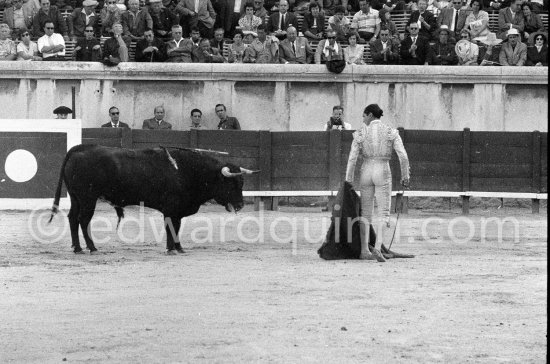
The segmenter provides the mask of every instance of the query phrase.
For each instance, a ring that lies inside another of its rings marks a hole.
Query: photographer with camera
[[[344,108],[341,106],[337,105],[333,107],[333,111],[332,115],[329,120],[326,124],[324,130],[330,130],[334,129],[343,130],[352,130],[351,124],[348,123],[343,121]]]

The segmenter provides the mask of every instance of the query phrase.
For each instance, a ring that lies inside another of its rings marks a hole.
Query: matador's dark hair
[[[382,116],[383,116],[383,110],[377,105],[379,104],[369,104],[364,110],[364,114],[367,115],[370,113],[372,113],[374,117],[379,118]]]

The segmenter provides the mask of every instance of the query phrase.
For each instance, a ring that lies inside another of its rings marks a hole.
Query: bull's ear
[[[255,171],[243,168],[244,167],[240,167],[241,173],[244,174],[255,174],[260,172],[260,170],[255,170]]]

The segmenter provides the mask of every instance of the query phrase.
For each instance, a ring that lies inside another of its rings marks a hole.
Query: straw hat
[[[83,7],[93,6],[94,7],[98,5],[98,2],[94,0],[84,0],[82,4]]]
[[[440,32],[446,32],[448,36],[449,34],[450,36],[450,30],[447,25],[441,25],[441,26],[438,30],[437,32],[438,36],[442,33]]]
[[[492,33],[488,33],[486,36],[482,37],[478,37],[474,39],[474,40],[478,41],[487,45],[491,45],[492,46],[500,44],[503,40],[496,37],[496,34],[491,32]]]
[[[508,30],[506,35],[507,37],[511,35],[515,35],[520,36],[520,35],[517,29],[513,28],[512,28]]]

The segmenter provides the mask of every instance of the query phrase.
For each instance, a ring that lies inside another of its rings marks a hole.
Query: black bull
[[[123,207],[130,205],[141,205],[158,210],[163,214],[167,240],[166,248],[168,253],[183,252],[178,236],[182,218],[196,213],[202,204],[212,199],[225,207],[227,211],[239,211],[243,206],[243,175],[255,172],[226,163],[221,162],[209,156],[192,150],[163,148],[136,150],[90,145],[79,145],[70,149],[63,162],[50,220],[57,213],[63,181],[70,195],[71,207],[68,215],[73,249],[76,254],[82,252],[79,240],[78,229],[80,225],[88,249],[92,252],[97,251],[90,236],[89,225],[94,213],[97,199],[108,201],[115,209],[119,220],[123,217]]]

